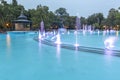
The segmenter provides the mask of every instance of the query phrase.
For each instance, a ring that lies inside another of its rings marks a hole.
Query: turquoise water
[[[120,69],[120,59],[119,57],[115,57],[108,55],[102,55],[77,51],[70,50],[58,48],[57,47],[49,46],[42,44],[41,43],[36,41],[33,38],[37,35],[33,34],[0,34],[0,80],[120,80],[119,73],[120,75],[119,67]],[[94,37],[97,37],[97,35],[95,36],[94,34]],[[90,44],[89,42],[88,45]]]

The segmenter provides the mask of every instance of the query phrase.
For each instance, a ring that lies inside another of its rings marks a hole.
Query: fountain
[[[44,35],[44,22],[42,20],[40,24],[41,26],[41,35]]]
[[[90,32],[91,35],[93,33],[92,26],[90,24],[88,27],[88,31]]]
[[[80,22],[80,18],[78,17],[76,17],[76,30],[80,30],[81,29],[80,26],[81,25]]]
[[[82,32],[84,36],[86,32],[86,25],[83,25],[83,27]]]
[[[91,32],[90,34],[92,34],[93,27],[92,26],[84,25],[83,28],[83,34],[87,34],[85,37],[80,33],[82,31],[79,31],[79,33],[78,32],[79,29],[81,29],[80,26],[80,21],[78,17],[76,17],[76,23],[75,28],[76,28],[73,34],[73,31],[71,31],[69,32],[65,34],[65,32],[68,32],[62,27],[61,29],[61,27],[58,29],[59,30],[53,33],[47,33],[45,34],[50,36],[45,36],[44,25],[43,20],[40,24],[41,28],[40,26],[39,34],[39,38],[38,40],[36,39],[38,42],[40,38],[41,43],[46,44],[48,45],[57,47],[58,54],[57,55],[58,59],[60,57],[60,53],[59,52],[60,48],[63,48],[71,50],[79,51],[88,52],[100,54],[108,54],[114,56],[119,56],[120,58],[120,51],[118,47],[117,48],[113,48],[117,46],[115,46],[115,42],[116,42],[118,37],[116,37],[113,33],[115,33],[114,31],[112,31],[108,32],[107,30],[103,31],[103,35],[101,35],[99,30],[98,29],[97,33],[100,37],[100,38],[104,35],[106,37],[110,35],[114,35],[107,38],[104,40],[102,40],[104,42],[97,44],[96,42],[98,41],[99,42],[98,40],[100,40],[102,39],[98,39],[97,40],[98,36],[96,36],[96,39],[95,36],[94,34],[93,40],[93,41],[92,40],[91,37],[92,39],[92,35],[88,35],[89,31],[90,32]],[[71,40],[69,40],[67,41],[67,40],[66,39],[64,43],[64,37],[65,38],[67,38],[67,37],[66,34],[69,34],[70,37],[68,37],[68,39],[70,38]],[[83,36],[82,37],[79,41],[81,42],[79,46],[78,39],[79,39],[78,35],[79,34],[79,36]],[[89,41],[92,41],[93,43],[93,44],[96,43],[96,45],[89,45],[90,42]],[[72,39],[72,37],[73,35],[73,39],[75,37],[75,39],[76,40]],[[117,35],[118,36],[118,32],[116,32]],[[61,42],[61,38],[62,40],[63,42]],[[72,41],[74,42],[70,41],[73,40],[75,41]],[[86,41],[87,39],[88,41]],[[69,41],[71,42],[69,42],[67,42]],[[102,43],[102,47],[101,45]],[[64,35],[66,36],[63,36]],[[88,39],[87,37],[88,36]],[[75,45],[74,43],[75,42]],[[103,44],[104,43],[104,46]],[[95,41],[94,40],[95,39]]]
[[[39,38],[40,40],[44,38],[42,37],[45,37],[45,32],[44,27],[44,23],[45,22],[41,21],[40,26],[39,34]]]
[[[67,32],[68,31],[64,28],[59,28],[58,31],[58,33],[63,34]]]
[[[67,43],[63,41],[62,43],[61,40],[61,39],[64,40],[63,38],[67,38],[67,36],[62,37],[62,35],[61,36],[59,32],[58,31],[57,35],[52,35],[47,38],[42,39],[41,42],[42,43],[47,45],[56,47],[58,50],[57,58],[58,56],[58,59],[60,55],[59,50],[61,48],[72,50],[79,51],[87,52],[92,53],[101,54],[105,55],[104,54],[113,56],[117,56],[120,57],[120,53],[119,55],[120,51],[118,45],[120,46],[118,43],[116,47],[115,42],[116,42],[118,37],[114,36],[114,35],[109,37],[104,40],[103,39],[103,43],[96,44],[98,43],[94,42],[92,43],[96,43],[95,47],[94,45],[90,46],[91,45],[86,46],[86,43],[90,44],[89,43],[85,41],[91,39],[89,40],[93,40],[91,38],[87,38],[87,34],[85,38],[84,39],[84,35],[82,40],[83,41],[85,45],[84,46],[82,42],[80,43],[82,43],[80,46],[77,42],[77,40],[78,36],[76,36],[76,44],[74,44],[74,40],[72,44],[72,42],[67,42]],[[72,35],[75,33],[70,33],[69,37],[70,36]],[[77,35],[78,34],[76,30],[75,35]],[[102,35],[100,33],[99,37],[100,35],[100,39]],[[96,41],[98,37],[96,35]],[[36,39],[36,40],[40,42],[40,41]],[[73,40],[75,39],[72,39],[69,41]],[[67,34],[62,34],[64,35],[65,35]],[[93,35],[88,35],[91,36]],[[106,37],[108,36],[107,34]],[[102,44],[103,46],[100,45]],[[82,36],[81,34],[80,36]],[[104,42],[104,46],[103,44]],[[81,42],[81,39],[80,40]]]
[[[56,39],[55,43],[57,44],[61,44],[61,41],[59,31],[57,35],[56,34]]]
[[[100,30],[98,29],[96,30],[98,35],[100,34]]]
[[[119,34],[119,31],[116,31],[116,36],[120,35]]]
[[[76,23],[75,27],[76,29],[74,33],[75,35],[76,40],[75,38],[76,41],[74,45],[76,47],[78,47],[79,46],[78,41],[78,31],[80,28],[80,18],[76,17]]]
[[[117,39],[117,37],[108,37],[107,40],[106,38],[104,42],[105,48],[109,50],[114,48],[114,44]]]
[[[67,31],[68,36],[70,33],[70,31]]]

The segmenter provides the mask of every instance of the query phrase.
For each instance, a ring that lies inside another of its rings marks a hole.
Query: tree
[[[12,4],[13,6],[17,6],[18,5],[17,0],[12,0]]]
[[[87,23],[88,25],[92,25],[96,27],[94,28],[100,28],[102,24],[102,22],[104,19],[104,17],[102,13],[95,13],[93,14],[87,18]]]
[[[106,25],[111,26],[115,26],[116,15],[118,14],[118,10],[117,10],[113,8],[109,10],[109,13],[107,19],[108,24]]]
[[[87,24],[87,19],[85,17],[81,17],[81,19],[80,17],[81,25],[83,25]]]
[[[56,10],[55,13],[57,16],[68,16],[69,15],[66,10],[65,8],[60,8]]]
[[[4,5],[2,6],[7,5],[8,5],[7,1],[3,0],[1,0],[1,5]]]
[[[66,10],[65,8],[60,8],[55,11],[56,17],[58,19],[56,19],[59,25],[59,27],[65,27],[62,25],[67,23],[65,22],[69,16],[69,15]]]
[[[46,31],[48,29],[50,29],[51,25],[53,22],[55,18],[55,16],[53,12],[48,10],[50,9],[46,6],[39,5],[35,8],[37,9],[29,9],[28,12],[31,17],[30,19],[32,20],[34,29],[39,29],[40,25],[40,22],[43,21],[44,21]]]

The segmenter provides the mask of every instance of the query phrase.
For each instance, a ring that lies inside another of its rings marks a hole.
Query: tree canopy
[[[11,26],[13,26],[11,22],[16,19],[20,14],[22,10],[26,16],[27,16],[29,20],[31,20],[33,24],[32,26],[33,28],[31,29],[36,30],[38,30],[41,21],[44,21],[45,25],[45,29],[47,30],[57,26],[56,22],[57,23],[59,23],[61,20],[62,18],[63,23],[65,28],[74,29],[75,27],[75,21],[77,16],[69,16],[69,12],[68,14],[67,9],[63,8],[62,7],[57,9],[53,12],[54,11],[50,11],[48,6],[37,5],[36,8],[32,9],[25,10],[24,6],[20,4],[18,4],[17,0],[12,0],[12,3],[6,3],[8,2],[4,0],[0,0],[1,4],[0,2],[0,29],[9,30],[10,30]],[[104,25],[105,26],[112,27],[114,28],[115,26],[119,27],[120,25],[120,11],[119,13],[120,7],[117,9],[115,9],[113,8],[109,10],[108,15],[106,18],[104,17],[103,13],[94,13],[86,18],[81,16],[80,20],[81,26],[84,25],[91,25],[95,27],[96,28],[102,29]]]

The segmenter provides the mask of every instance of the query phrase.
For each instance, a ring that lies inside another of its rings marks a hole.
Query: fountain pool
[[[33,39],[34,38],[39,35],[38,34],[38,33],[31,32],[27,32],[22,34],[22,31],[20,34],[15,32],[10,32],[7,34],[0,34],[0,80],[120,80],[119,74],[120,74],[119,68],[120,66],[120,57],[113,56],[109,55],[102,55],[94,54],[91,52],[87,51],[80,51],[79,48],[75,50],[71,50],[67,49],[66,44],[72,45],[75,43],[74,34],[75,36],[74,31],[70,31],[69,34],[65,33],[60,35],[61,39],[61,44],[64,42],[64,45],[56,45],[57,44],[53,42],[57,39],[51,39],[53,35],[47,33],[48,37],[39,41],[38,42]],[[96,34],[91,34],[87,33],[84,35],[80,32],[78,32],[78,40],[79,46],[84,46],[98,48],[104,48],[104,40],[110,35],[103,35],[101,31],[98,36],[97,32]],[[116,49],[119,50],[119,44],[115,44],[120,43],[119,40],[119,33],[118,35],[118,39],[114,44],[115,47],[112,49]],[[106,52],[110,52],[111,53],[112,51],[105,50]],[[74,46],[69,48],[74,49]],[[51,42],[52,43],[48,44],[50,40]]]
[[[119,38],[118,34],[116,36],[116,34],[117,32],[112,33],[110,36],[110,34],[106,34],[106,36],[102,30],[100,34],[100,31],[99,33],[95,32],[91,34],[91,32],[87,32],[83,34],[83,32],[81,31],[77,32],[79,31],[73,31],[72,33],[72,30],[70,34],[67,33],[63,34],[60,35],[60,33],[58,37],[58,35],[50,36],[46,39],[42,40],[42,43],[49,45],[54,46],[60,45],[62,49],[63,48],[69,49],[71,50],[75,50],[77,49],[78,51],[82,51],[94,53],[105,54],[110,54],[105,52],[107,51],[111,51],[112,54],[110,55],[120,56],[120,44],[118,44],[119,42]]]

